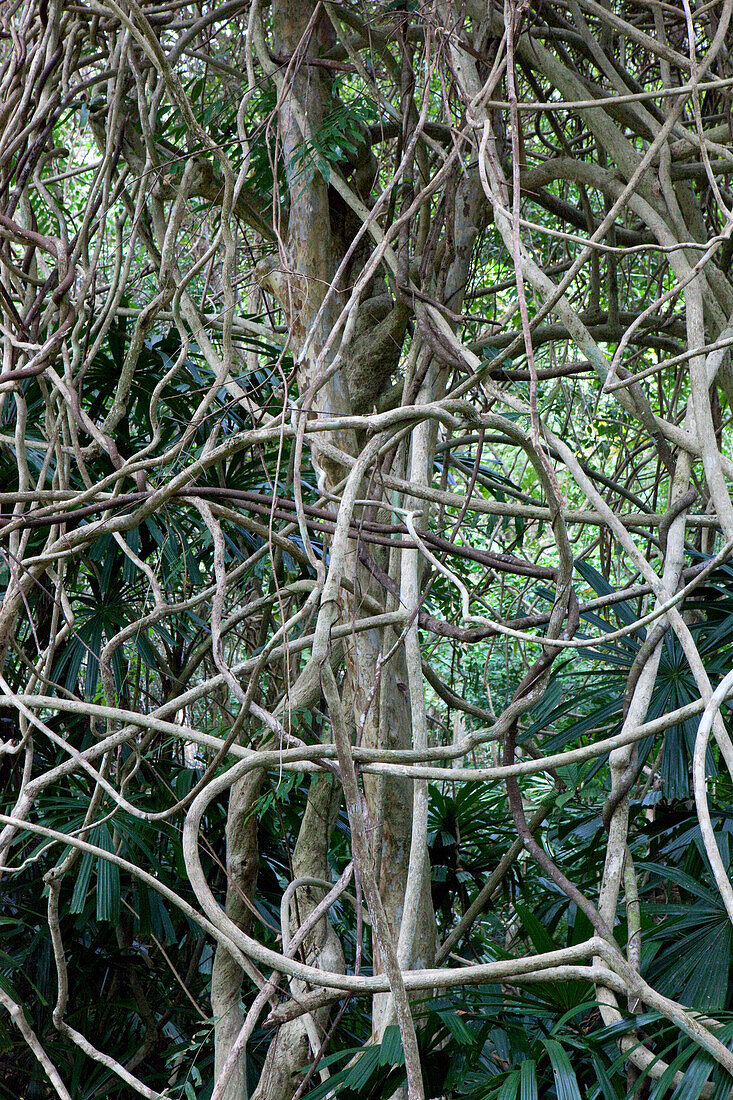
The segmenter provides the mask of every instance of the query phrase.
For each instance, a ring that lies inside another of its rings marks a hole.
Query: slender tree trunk
[[[252,923],[251,905],[255,893],[259,863],[256,805],[264,776],[260,770],[250,773],[234,784],[230,790],[226,830],[226,870],[227,874],[226,911],[231,920],[244,930],[248,930]],[[216,948],[212,972],[211,1005],[215,1023],[215,1076],[218,1076],[245,1018],[242,1009],[242,971],[237,963],[220,943]],[[246,1094],[246,1067],[243,1061],[229,1080],[224,1100],[241,1100]]]
[[[261,1076],[251,1100],[280,1100],[292,1096],[299,1084],[301,1071],[312,1061],[325,1035],[329,1012],[327,1008],[298,1018],[281,1026],[269,1048]],[[294,881],[314,878],[330,882],[331,876],[328,855],[331,837],[341,802],[341,790],[329,776],[321,775],[311,781],[306,810],[293,855]],[[311,965],[337,971],[344,971],[344,956],[340,942],[328,919],[323,917],[306,939],[305,960]],[[324,895],[324,889],[304,884],[295,890],[296,920],[292,922],[293,931],[307,918]],[[291,992],[295,995],[305,991],[303,983],[292,981]]]

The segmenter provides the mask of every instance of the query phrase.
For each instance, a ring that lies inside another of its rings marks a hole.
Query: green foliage
[[[52,734],[0,759],[0,805],[10,814],[24,766],[59,777],[35,792],[31,819],[63,834],[59,845],[19,829],[0,913],[0,984],[24,1007],[75,1100],[127,1100],[130,1091],[112,1073],[58,1036],[52,1016],[57,986],[42,876],[72,852],[64,838],[82,834],[101,854],[78,853],[62,885],[60,934],[68,964],[70,1023],[154,1088],[181,1100],[207,1100],[214,1085],[210,997],[213,949],[196,924],[104,854],[136,862],[195,906],[172,806],[226,766],[210,749],[145,728],[95,764],[143,813],[137,818],[105,794],[92,810],[93,776],[65,765],[116,727],[63,709],[62,699],[155,712],[226,738],[239,714],[237,693],[219,694],[211,648],[213,541],[201,515],[178,495],[149,514],[141,502],[190,467],[190,490],[241,494],[225,500],[226,617],[272,595],[267,611],[238,620],[225,641],[233,663],[259,656],[298,603],[281,594],[290,581],[316,575],[294,523],[284,544],[268,538],[292,520],[296,478],[305,504],[332,508],[306,453],[297,469],[291,439],[270,436],[205,468],[195,465],[213,443],[291,416],[298,392],[297,318],[256,282],[260,255],[287,254],[290,205],[314,180],[335,221],[344,214],[332,183],[338,170],[370,205],[395,170],[407,169],[372,229],[388,234],[421,187],[443,180],[393,243],[405,285],[381,264],[362,291],[400,293],[414,308],[404,350],[430,347],[417,304],[436,303],[482,361],[479,377],[511,370],[507,396],[528,401],[531,389],[523,350],[506,353],[517,302],[513,261],[484,210],[472,212],[469,292],[459,306],[441,299],[457,244],[459,187],[476,166],[465,105],[441,65],[458,44],[477,55],[499,43],[468,20],[466,38],[429,25],[415,0],[348,13],[395,34],[373,44],[345,20],[349,43],[369,57],[367,75],[343,61],[335,39],[299,69],[273,55],[287,92],[296,77],[331,87],[318,126],[285,159],[274,119],[283,93],[258,70],[243,100],[242,64],[254,42],[239,12],[206,40],[208,55],[184,49],[177,77],[211,143],[202,148],[174,94],[154,93],[144,126],[135,109],[154,85],[152,66],[117,86],[122,146],[150,159],[144,178],[122,158],[107,179],[110,203],[87,219],[99,236],[80,237],[98,152],[93,130],[107,124],[105,97],[89,91],[116,78],[103,68],[50,122],[49,148],[34,169],[32,126],[3,159],[4,195],[74,147],[74,156],[46,190],[27,188],[15,216],[23,231],[73,239],[74,284],[61,304],[47,275],[54,253],[34,257],[24,235],[4,226],[4,289],[23,286],[53,324],[75,308],[99,242],[87,318],[41,374],[7,380],[0,405],[0,486],[10,495],[31,480],[80,494],[97,485],[123,494],[92,511],[53,518],[57,532],[89,531],[88,543],[34,578],[1,672],[14,693],[42,681],[41,721]],[[605,1026],[589,981],[550,981],[469,987],[415,1005],[427,1096],[458,1100],[694,1100],[711,1084],[713,1100],[727,1098],[732,1083],[706,1054],[653,1012]],[[732,929],[710,871],[691,802],[690,767],[696,717],[640,742],[630,806],[629,847],[639,878],[643,976],[664,994],[716,1019],[721,1041],[733,1044]],[[625,683],[648,634],[639,626],[608,642],[597,636],[631,626],[648,607],[642,599],[582,613],[586,649],[557,658],[542,698],[518,722],[521,759],[591,744],[620,730]],[[465,547],[557,566],[549,523],[500,508],[488,515],[460,508],[466,486],[486,503],[547,508],[543,487],[525,453],[487,432],[478,458],[474,420],[463,403],[467,435],[435,457],[432,482],[458,495],[429,511],[429,525]],[[442,938],[456,928],[517,836],[501,783],[452,783],[449,777],[429,785],[428,845],[437,930]],[[633,435],[631,414],[590,384],[584,363],[537,394],[542,418],[595,471],[613,509],[665,510],[665,490],[653,446]],[[458,945],[450,966],[555,950],[587,940],[592,929],[557,883],[521,853]],[[657,368],[686,342],[680,294],[667,258],[642,242],[634,250],[600,249],[567,290],[568,300],[610,355],[617,345],[604,330],[614,306],[626,314],[647,310],[652,290],[676,292],[656,329],[640,332],[625,365]],[[597,902],[607,840],[601,814],[608,792],[606,757],[521,781],[525,810],[548,809],[537,840],[593,903]],[[509,702],[539,649],[510,638],[455,642],[448,632],[421,634],[423,659],[468,706],[464,727],[476,734]],[[259,940],[279,950],[280,898],[289,881],[308,790],[303,774],[269,774],[245,824],[256,818],[260,867],[251,919]],[[371,1045],[368,1002],[353,998],[330,1039],[328,1082],[309,1086],[310,1099],[389,1100],[406,1081],[398,1027]],[[682,609],[713,685],[728,671],[733,653],[733,567],[721,564]],[[458,553],[448,560],[481,614],[504,620],[534,615],[555,600],[554,590]],[[220,206],[198,191],[187,199],[174,253],[182,279],[159,279],[149,242],[191,162],[216,192],[225,185],[217,147],[243,175],[236,214],[225,227]],[[221,382],[198,417],[214,377],[201,329],[174,322],[185,291],[199,307],[207,339],[217,351],[230,306],[220,278],[221,251],[198,263],[223,228],[236,240],[235,354],[229,364],[243,401]],[[576,112],[535,111],[523,129],[527,171],[549,159],[600,156],[602,143]],[[612,596],[632,575],[615,545],[581,527],[574,529],[575,587],[581,600]],[[0,1099],[46,1095],[41,1069],[6,1015],[0,1012]],[[583,239],[557,232],[558,219],[529,187],[520,195],[537,263],[569,270]],[[647,719],[697,700],[699,692],[675,635],[665,637]],[[202,866],[218,901],[226,897],[226,799],[213,798],[200,829]],[[706,762],[714,828],[724,864],[730,867],[733,788],[712,744]],[[369,929],[357,924],[354,905],[340,901],[329,911],[350,971],[374,969]],[[674,160],[689,205],[702,196],[695,235],[729,249],[707,185]],[[463,616],[457,589],[444,574],[425,568],[423,610],[455,628]],[[589,223],[606,215],[607,193],[559,178],[544,190]],[[521,4],[531,38],[549,27],[564,55],[575,48],[565,9]],[[296,646],[285,662],[267,661],[256,695],[275,708],[302,667]],[[568,338],[543,335],[540,294],[526,303],[542,371],[570,358]],[[655,412],[676,422],[690,386],[686,361],[681,374],[658,373]],[[670,1067],[630,1085],[619,1040],[642,1042]],[[317,697],[308,710],[287,714],[291,732],[310,745],[326,737],[327,717]],[[130,257],[133,263],[97,353],[73,358],[113,302],[113,274]],[[431,748],[455,743],[456,707],[431,694]],[[140,458],[136,475],[117,482],[110,455],[93,435],[115,412],[114,444],[122,460]],[[330,842],[328,872],[336,879],[351,857],[348,819],[342,807]],[[402,160],[418,92],[427,98],[427,128],[410,165]],[[189,16],[163,5],[148,12],[166,50]],[[254,1092],[273,1033],[256,1030],[247,1054],[248,1093]],[[80,399],[66,421],[56,423],[51,368]],[[630,48],[630,87],[660,88],[644,52]],[[5,322],[9,358],[47,337]],[[49,528],[31,523],[23,531],[25,558],[42,556]],[[533,100],[558,93],[544,77],[535,89],[522,62],[519,91]],[[572,509],[589,503],[558,462],[559,485]],[[491,107],[497,158],[511,175],[499,108]],[[2,551],[0,580],[6,587],[27,564]],[[651,561],[658,552],[658,526],[632,536]],[[489,734],[472,751],[477,766],[499,762]],[[162,305],[132,353],[136,321],[155,301]],[[389,549],[368,539],[370,510],[358,504],[367,556]],[[360,258],[352,255],[336,296],[357,285]],[[128,518],[118,536],[93,526],[102,514]],[[700,563],[706,542],[691,531],[685,564]],[[309,535],[315,555],[328,566],[328,544],[316,526]],[[107,22],[93,14],[94,55],[99,63]],[[617,230],[645,237],[630,209],[621,214]],[[632,134],[625,103],[624,142],[648,149],[647,133]],[[466,370],[436,355],[446,370],[446,394]],[[180,695],[209,681],[213,690],[174,709]],[[514,401],[505,418],[529,432],[533,426]],[[619,906],[614,931],[624,949],[629,918]],[[480,414],[497,399],[489,390],[469,395]],[[430,70],[411,89],[409,63],[417,58]],[[577,78],[592,82],[592,57],[584,51]],[[383,449],[368,491],[390,470]],[[110,680],[101,676],[102,653],[113,641]],[[618,171],[604,149],[602,168],[617,186]],[[118,408],[120,381],[131,368],[133,381]],[[141,234],[126,254],[133,214]],[[56,630],[54,659],[38,663]],[[313,629],[306,615],[288,639]],[[66,609],[54,588],[62,568]],[[136,52],[141,43],[127,27],[124,41]],[[256,231],[239,235],[249,209]],[[242,994],[245,1010],[255,995],[248,980]],[[261,5],[266,36],[274,9]],[[724,97],[711,113],[727,118]]]
[[[291,182],[297,181],[301,186],[310,182],[314,171],[318,171],[328,185],[332,166],[343,168],[358,157],[365,143],[364,125],[377,121],[378,113],[374,103],[368,96],[354,98],[347,104],[337,102],[325,116],[318,130],[298,147],[293,156]]]

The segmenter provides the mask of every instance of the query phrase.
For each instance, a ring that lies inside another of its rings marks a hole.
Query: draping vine
[[[512,1096],[729,1096],[733,1074],[728,989],[733,892],[727,866],[733,748],[725,720],[731,646],[733,246],[732,0],[523,0],[360,4],[305,0],[145,3],[140,0],[5,0],[0,10],[0,579],[0,729],[2,916],[3,1089],[52,1088],[56,1095],[291,1099],[305,1093]],[[691,928],[696,955],[675,978],[675,954]]]

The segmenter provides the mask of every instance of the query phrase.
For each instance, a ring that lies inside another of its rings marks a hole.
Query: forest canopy
[[[2,0],[0,17],[0,1098],[146,1100],[426,1100],[726,1100],[733,1095],[732,883],[733,757],[728,699],[733,695],[733,269],[733,0]]]

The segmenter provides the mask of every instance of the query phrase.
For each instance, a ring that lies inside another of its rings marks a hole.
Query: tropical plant
[[[733,826],[733,756],[727,714],[733,646],[732,248],[731,1],[616,0],[369,1],[7,0],[0,8],[0,873],[0,1097],[214,1100],[386,1099],[589,1100],[725,1098],[733,1088],[730,837]]]

